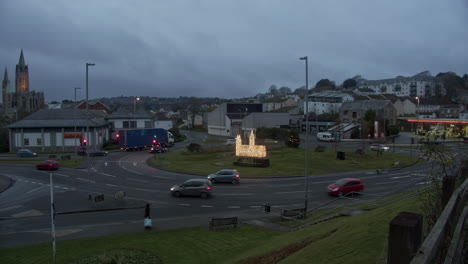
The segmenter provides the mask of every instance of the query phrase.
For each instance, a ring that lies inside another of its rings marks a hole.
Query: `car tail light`
[[[239,178],[239,175],[235,175],[236,178]]]
[[[211,190],[212,188],[213,187],[208,187],[210,186],[206,187],[206,190]]]

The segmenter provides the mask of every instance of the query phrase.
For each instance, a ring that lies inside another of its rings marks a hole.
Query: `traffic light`
[[[87,145],[87,141],[88,140],[84,139],[83,140],[82,146],[86,146]]]
[[[118,134],[116,134],[116,138],[119,139],[120,135]]]

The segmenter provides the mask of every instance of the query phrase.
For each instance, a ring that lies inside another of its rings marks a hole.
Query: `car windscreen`
[[[337,181],[336,180],[335,184],[341,186],[342,186],[347,182],[343,179],[341,179]]]

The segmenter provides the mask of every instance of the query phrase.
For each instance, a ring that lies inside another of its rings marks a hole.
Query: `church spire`
[[[19,64],[20,66],[24,66],[25,64],[23,53],[23,50],[21,49],[20,57],[18,65]]]

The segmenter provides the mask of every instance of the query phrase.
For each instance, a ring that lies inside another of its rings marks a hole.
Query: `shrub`
[[[188,151],[193,152],[201,152],[202,150],[202,149],[201,145],[200,145],[196,143],[192,143],[187,146]]]

